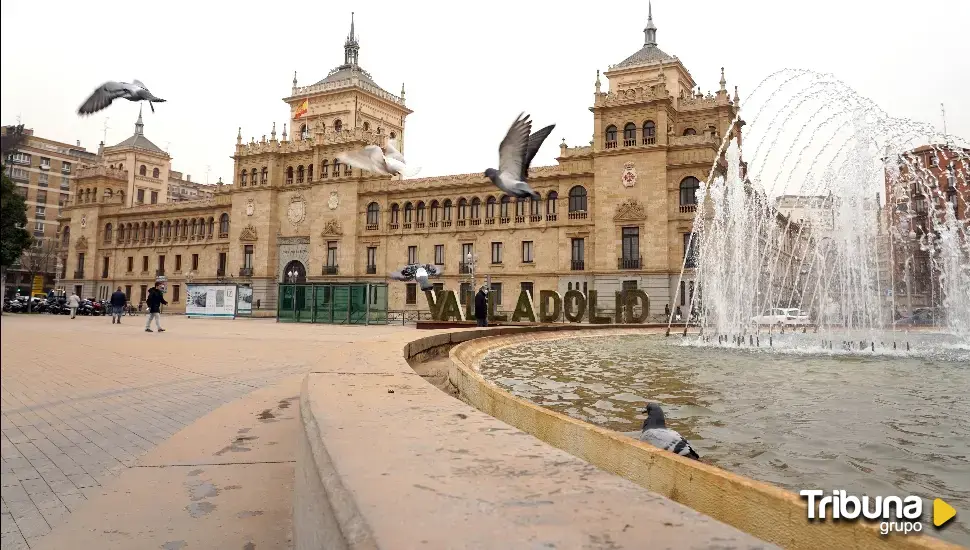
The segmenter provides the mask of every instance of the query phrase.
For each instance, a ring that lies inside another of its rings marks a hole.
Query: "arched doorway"
[[[303,263],[298,260],[291,260],[285,267],[281,275],[281,282],[286,283],[306,283],[306,269]]]

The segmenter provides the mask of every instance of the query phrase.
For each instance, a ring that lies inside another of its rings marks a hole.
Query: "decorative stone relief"
[[[76,241],[75,247],[77,251],[86,251],[88,247],[88,242],[85,236],[81,235]]]
[[[292,197],[287,210],[287,217],[293,225],[297,225],[303,222],[306,216],[306,200],[302,194],[297,194]]]
[[[340,224],[337,219],[332,219],[327,221],[323,230],[320,236],[338,236],[342,235],[342,229]]]
[[[246,206],[246,212],[247,216],[253,216],[255,213],[255,203],[254,199],[249,199]]]
[[[335,210],[339,205],[339,194],[335,191],[331,191],[328,202],[328,206],[330,210]]]
[[[258,240],[256,227],[250,224],[241,231],[240,235],[239,240],[245,242],[253,242]]]
[[[82,215],[80,219],[80,225],[82,228],[86,227],[86,215]]]
[[[641,221],[646,219],[646,214],[644,206],[640,202],[635,199],[628,199],[619,205],[613,219],[616,221]]]
[[[636,184],[637,180],[637,173],[633,162],[628,162],[624,164],[624,171],[622,175],[622,182],[625,187],[632,187]]]

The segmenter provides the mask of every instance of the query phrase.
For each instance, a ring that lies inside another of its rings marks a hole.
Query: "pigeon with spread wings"
[[[148,101],[153,113],[154,111],[153,102],[163,102],[167,100],[154,96],[139,80],[135,80],[131,83],[110,81],[105,83],[94,91],[90,97],[78,108],[78,115],[89,115],[107,108],[115,99],[122,98],[135,102]]]
[[[554,124],[543,128],[534,133],[531,132],[532,123],[529,116],[523,113],[514,122],[499,147],[499,169],[489,168],[484,173],[497,187],[509,195],[521,198],[531,197],[539,199],[539,195],[527,183],[528,171],[530,164],[544,141],[554,128]]]
[[[429,282],[428,278],[436,278],[442,276],[442,268],[439,266],[435,266],[428,264],[423,265],[419,264],[409,264],[398,271],[392,272],[389,276],[390,279],[401,281],[416,281],[419,285],[422,291],[433,290],[433,284]]]
[[[412,177],[419,172],[421,168],[413,168],[408,166],[404,158],[395,145],[395,139],[389,139],[386,146],[382,149],[376,145],[369,145],[360,150],[342,153],[337,156],[338,160],[352,167],[382,175],[400,175],[408,177]]]

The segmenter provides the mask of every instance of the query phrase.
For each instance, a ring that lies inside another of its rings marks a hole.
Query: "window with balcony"
[[[407,264],[417,264],[417,246],[408,246],[407,251]]]
[[[570,214],[583,213],[587,212],[587,190],[582,185],[578,185],[571,188],[569,192],[568,205],[568,210]]]
[[[230,218],[228,213],[224,213],[220,215],[219,226],[219,231],[220,237],[228,237],[229,231],[230,222]]]
[[[393,203],[391,207],[390,223],[391,229],[396,229],[399,223],[400,211],[400,207],[397,203]]]
[[[510,221],[510,206],[511,198],[507,195],[503,195],[500,200],[500,223],[506,224]]]
[[[34,237],[43,237],[45,230],[45,226],[44,221],[38,220],[34,222],[34,229],[33,231]]]
[[[491,242],[491,264],[502,264],[502,250],[503,242]]]
[[[522,241],[522,263],[533,263],[534,259],[533,257],[534,245],[534,241]]]
[[[32,158],[30,154],[20,152],[16,152],[8,156],[9,162],[16,164],[29,165],[31,164]]]
[[[681,181],[680,186],[680,201],[681,211],[695,211],[697,202],[697,192],[700,186],[700,182],[696,177],[688,176]]]
[[[617,142],[618,132],[616,126],[612,125],[607,127],[605,134],[605,148],[609,149],[616,148]]]
[[[244,245],[243,256],[243,269],[251,270],[253,267],[254,245]]]
[[[51,159],[46,157],[41,157],[40,162],[40,169],[45,170],[50,170],[51,166]]]
[[[435,244],[434,247],[434,261],[435,265],[444,265],[444,256],[445,252],[443,244]]]
[[[656,140],[656,126],[654,122],[650,120],[644,122],[643,127],[643,145],[650,145],[655,144]]]
[[[571,238],[571,270],[584,270],[585,256],[585,238]]]
[[[621,231],[621,240],[622,246],[621,251],[622,255],[620,259],[620,269],[640,269],[639,240],[639,227],[623,227]]]
[[[379,222],[380,208],[378,202],[372,202],[368,204],[366,214],[366,229],[371,230],[377,230]]]
[[[636,145],[636,139],[637,129],[634,123],[630,122],[630,123],[625,124],[623,132],[623,142],[624,146],[631,146]]]
[[[17,167],[10,167],[6,170],[8,171],[8,176],[12,179],[26,181],[29,179],[29,172],[25,169]]]

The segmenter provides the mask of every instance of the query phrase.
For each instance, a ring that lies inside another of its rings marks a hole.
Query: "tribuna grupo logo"
[[[895,496],[856,496],[847,494],[845,490],[832,490],[831,495],[826,495],[824,490],[800,490],[798,494],[807,500],[807,516],[809,520],[856,520],[860,518],[879,522],[880,534],[887,535],[894,532],[905,534],[922,532],[923,501],[920,497],[911,495],[903,497]],[[939,528],[955,516],[955,510],[940,499],[935,499],[933,506],[933,524]]]

